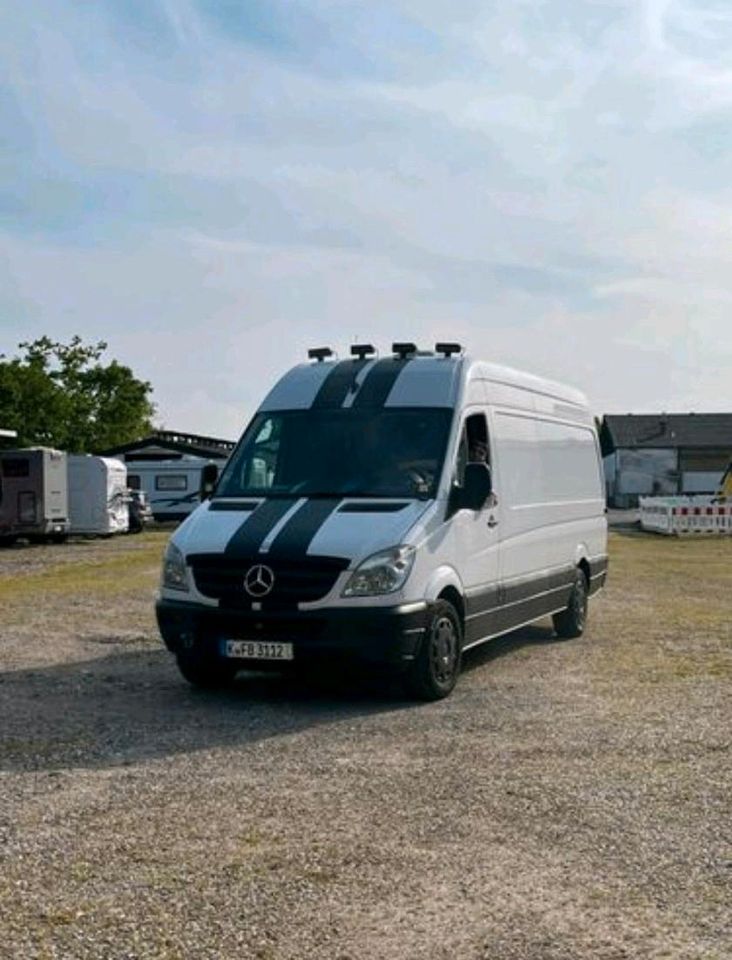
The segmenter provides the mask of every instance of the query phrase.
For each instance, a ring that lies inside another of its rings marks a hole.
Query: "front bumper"
[[[277,612],[251,612],[208,607],[161,598],[156,604],[156,614],[161,635],[168,649],[175,653],[194,650],[204,655],[216,656],[222,638],[293,642],[294,663],[323,659],[355,659],[375,664],[404,664],[413,660],[417,653],[429,616],[429,604],[415,603],[394,607],[327,608],[320,610]],[[262,661],[251,661],[261,666]]]

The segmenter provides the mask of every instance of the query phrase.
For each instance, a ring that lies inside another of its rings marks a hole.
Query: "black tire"
[[[0,548],[10,547],[17,541],[18,537],[13,535],[4,535],[0,537]]]
[[[203,689],[215,689],[224,687],[232,682],[239,668],[234,661],[225,659],[216,655],[204,656],[197,652],[192,651],[188,652],[181,652],[176,655],[177,665],[184,679],[194,686]]]
[[[433,607],[418,654],[405,678],[405,685],[410,695],[425,701],[434,701],[448,696],[456,684],[461,665],[462,639],[462,627],[459,616],[452,604],[444,600],[438,600]]]
[[[588,604],[588,584],[586,576],[581,569],[577,568],[575,572],[575,577],[567,608],[553,616],[553,622],[556,633],[561,639],[568,639],[580,637],[584,632],[587,620]]]
[[[67,542],[69,535],[67,534],[52,534],[47,537],[47,542],[54,544],[63,544]]]

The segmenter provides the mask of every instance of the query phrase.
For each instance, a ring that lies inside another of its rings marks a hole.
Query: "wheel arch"
[[[591,570],[588,557],[589,555],[586,543],[579,543],[575,551],[575,567],[581,570],[585,577],[588,587],[591,581]]]
[[[429,603],[442,599],[450,602],[457,612],[460,622],[461,630],[464,635],[466,611],[466,604],[462,581],[454,568],[449,566],[443,566],[434,571],[427,585],[425,592],[425,598]]]

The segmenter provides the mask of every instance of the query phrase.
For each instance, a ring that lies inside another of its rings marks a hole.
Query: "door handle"
[[[497,526],[498,524],[498,520],[494,519],[496,518],[492,516],[487,520],[487,525],[489,528],[493,528]]]

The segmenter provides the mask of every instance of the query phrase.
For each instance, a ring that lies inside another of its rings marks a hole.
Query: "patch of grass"
[[[607,678],[633,673],[637,682],[654,684],[706,678],[719,679],[732,677],[732,538],[693,539],[629,536],[610,534],[610,572],[607,592],[597,601],[602,605],[603,630],[593,656],[593,668]]]
[[[3,574],[0,578],[0,603],[10,606],[21,603],[26,604],[30,598],[38,598],[48,594],[78,595],[91,594],[118,594],[148,586],[154,586],[156,573],[159,571],[167,535],[155,534],[131,550],[120,552],[110,550],[93,560],[52,564],[45,568]]]

